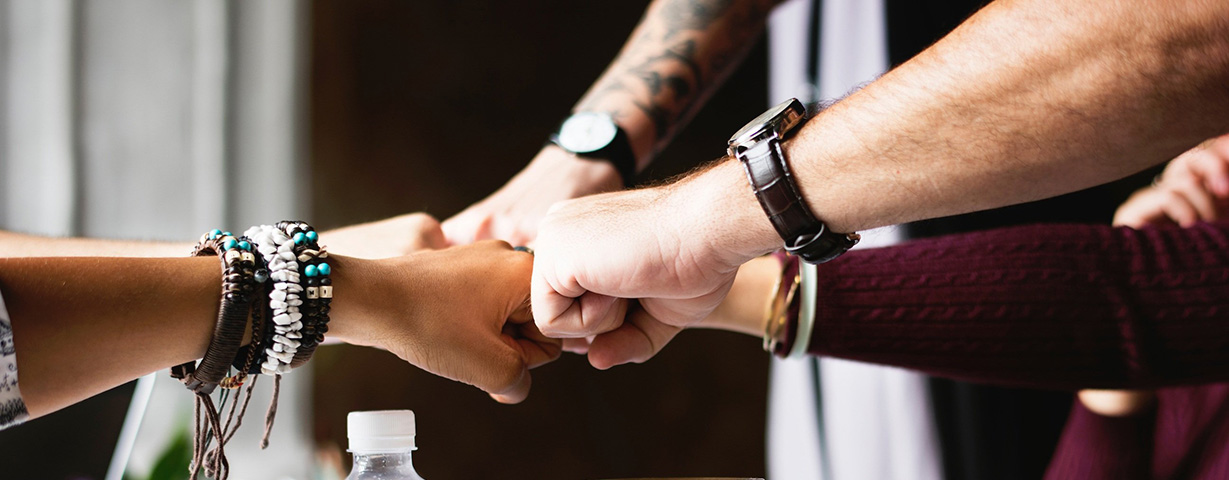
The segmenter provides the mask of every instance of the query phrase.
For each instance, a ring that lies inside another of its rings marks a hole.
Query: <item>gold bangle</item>
[[[768,303],[765,308],[764,317],[764,333],[762,347],[765,351],[771,352],[775,342],[776,331],[778,327],[775,322],[776,318],[776,314],[779,309],[779,299],[782,285],[785,266],[783,261],[781,266],[782,270],[780,274],[776,275],[775,283]]]

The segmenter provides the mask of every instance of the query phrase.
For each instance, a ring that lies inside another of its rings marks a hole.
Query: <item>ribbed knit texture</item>
[[[917,369],[936,375],[979,382],[1060,389],[1150,387],[1229,379],[1229,248],[1229,222],[1215,222],[1189,228],[1151,227],[1138,230],[1086,225],[1034,225],[928,239],[888,248],[853,251],[821,267],[816,324],[810,353]]]

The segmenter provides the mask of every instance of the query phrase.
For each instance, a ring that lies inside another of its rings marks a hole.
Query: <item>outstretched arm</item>
[[[834,230],[843,232],[1001,206],[1062,194],[1118,178],[1166,160],[1229,127],[1229,3],[1199,0],[1169,2],[1002,0],[989,5],[936,45],[807,123],[784,147],[798,184],[810,208]],[[721,300],[741,263],[782,245],[752,193],[740,164],[729,159],[673,185],[566,202],[543,222],[534,283],[534,316],[544,333],[581,337],[607,332],[618,336],[607,343],[596,338],[589,355],[607,349],[633,351],[628,342],[647,342],[656,351],[680,328],[704,318]],[[634,298],[661,323],[623,322],[617,311],[626,305],[610,298]],[[607,353],[614,363],[648,358],[638,349],[635,354]],[[570,243],[579,237],[591,239],[583,244]]]
[[[1185,228],[1173,226],[1140,228],[1052,224],[1010,228],[923,240],[886,248],[858,250],[819,267],[815,321],[808,353],[921,370],[936,375],[985,383],[1064,389],[1087,388],[1145,388],[1229,379],[1229,332],[1218,313],[1229,307],[1229,250],[1229,222],[1212,222]],[[729,296],[701,325],[760,336],[764,330],[764,310],[780,268],[776,260],[767,257],[744,264]]]
[[[426,213],[411,213],[367,223],[347,226],[323,232],[323,236],[329,239],[330,250],[354,257],[375,259],[395,257],[412,253],[424,249],[442,248],[447,246],[438,221]],[[162,242],[73,237],[69,238],[38,236],[0,230],[0,257],[78,257],[82,256],[143,257],[182,257],[190,252],[193,244],[186,242]]]
[[[616,59],[573,108],[574,112],[608,112],[628,135],[639,171],[645,168],[680,128],[685,125],[742,60],[764,28],[768,14],[779,0],[658,0],[653,2]],[[444,229],[454,244],[486,238],[500,238],[516,244],[527,244],[536,237],[537,224],[554,202],[622,188],[618,172],[608,163],[576,158],[553,144],[542,149],[528,166],[494,194],[445,222]]]
[[[44,415],[145,374],[203,356],[216,323],[222,275],[216,258],[0,258],[0,290],[12,321],[21,393],[31,416]],[[526,397],[530,384],[528,368],[550,361],[559,353],[558,342],[545,339],[533,329],[526,306],[531,258],[495,241],[465,247],[377,261],[330,255],[335,290],[329,336],[350,343],[385,348],[405,360],[439,375],[477,386],[501,401],[516,402]]]

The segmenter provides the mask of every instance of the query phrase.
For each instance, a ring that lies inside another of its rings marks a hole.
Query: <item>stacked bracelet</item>
[[[260,366],[261,372],[267,375],[274,375],[289,372],[290,364],[299,344],[302,315],[298,308],[302,305],[299,266],[293,249],[294,245],[290,236],[285,231],[269,225],[263,225],[249,228],[247,233],[259,243],[258,250],[268,264],[273,289],[269,291],[268,302],[271,318],[271,331],[262,332],[267,335]]]
[[[311,226],[303,222],[283,221],[274,226],[264,225],[250,228],[248,232],[261,246],[259,251],[268,263],[273,286],[269,293],[269,301],[272,329],[265,332],[268,339],[260,365],[261,372],[270,375],[281,374],[304,363],[309,359],[327,331],[328,317],[332,295],[331,266],[327,263],[328,253],[318,242],[319,236]]]
[[[318,242],[319,236],[307,223],[297,222],[281,222],[278,226],[290,234],[295,247],[294,251],[303,273],[301,281],[304,289],[303,320],[300,344],[292,361],[291,368],[296,368],[310,359],[316,348],[324,339],[324,335],[328,330],[329,315],[333,290],[331,277],[332,267],[327,261],[328,253]]]
[[[257,289],[256,273],[260,267],[255,256],[251,251],[253,247],[246,237],[236,238],[229,233],[215,230],[205,234],[192,253],[193,256],[216,254],[221,260],[223,271],[222,297],[215,332],[199,365],[194,362],[187,362],[172,368],[172,375],[182,381],[191,390],[199,394],[210,394],[226,376],[232,362],[240,348],[254,294]]]

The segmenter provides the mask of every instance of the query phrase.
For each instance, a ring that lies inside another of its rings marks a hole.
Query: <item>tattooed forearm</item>
[[[609,111],[629,133],[643,165],[687,121],[742,58],[762,30],[769,12],[778,0],[657,0],[651,6],[619,56],[575,108],[579,111]]]

